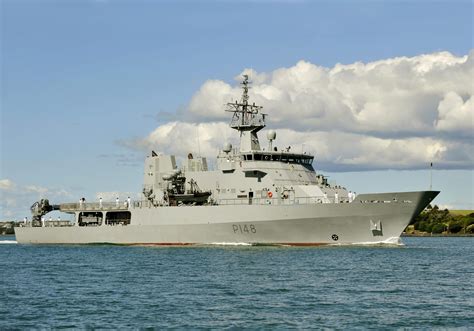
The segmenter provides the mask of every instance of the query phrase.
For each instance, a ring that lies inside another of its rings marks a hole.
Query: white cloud
[[[29,216],[30,213],[29,208],[34,202],[42,198],[48,198],[51,202],[71,197],[70,193],[63,189],[46,188],[41,186],[32,184],[28,185],[21,185],[16,183],[9,179],[2,179],[0,183],[1,196],[0,201],[0,220],[3,220],[7,218],[12,219],[21,219],[25,216]]]
[[[26,192],[36,193],[40,195],[41,196],[46,195],[44,194],[48,193],[48,189],[46,188],[34,185],[28,185],[24,188]]]
[[[0,190],[8,191],[14,189],[15,187],[15,183],[8,179],[1,179],[0,182]]]
[[[300,60],[294,67],[277,69],[272,72],[260,73],[247,68],[242,72],[250,75],[253,83],[250,93],[251,101],[264,106],[263,112],[269,114],[267,125],[278,128],[280,145],[304,145],[316,154],[318,163],[326,170],[407,169],[424,168],[430,162],[435,162],[439,168],[473,169],[474,165],[473,153],[474,111],[474,50],[467,56],[456,56],[448,52],[441,52],[410,57],[400,57],[367,63],[337,64],[331,69]],[[237,137],[228,126],[230,114],[224,111],[226,102],[232,102],[241,96],[240,84],[233,86],[218,80],[211,80],[204,83],[192,98],[185,114],[187,120],[170,122],[159,126],[145,138],[129,143],[129,145],[148,149],[152,147],[162,152],[183,155],[199,149],[203,155],[213,157],[225,141],[237,142]]]
[[[473,114],[474,108],[474,98],[472,95],[464,102],[460,95],[454,92],[449,92],[439,104],[438,109],[439,116],[435,127],[440,131],[450,132],[454,134],[460,134],[473,137],[474,133],[474,118]]]
[[[227,123],[222,122],[200,123],[200,124],[180,122],[171,122],[160,126],[152,132],[144,139],[139,142],[139,145],[145,146],[149,148],[158,147],[160,152],[169,153],[175,153],[179,155],[186,155],[190,152],[200,153],[203,155],[215,155],[224,143],[229,140],[237,141],[237,135],[232,132]]]
[[[293,128],[329,131],[339,129],[348,132],[370,132],[375,135],[425,134],[436,133],[436,127],[432,125],[437,118],[437,107],[448,92],[471,96],[473,92],[472,76],[474,78],[473,53],[469,56],[457,57],[447,52],[442,52],[408,58],[404,57],[384,60],[365,64],[357,63],[346,65],[337,64],[332,68],[325,68],[303,61],[290,68],[282,68],[269,73],[260,74],[247,69],[243,72],[253,74],[256,78],[252,91],[252,99],[264,106],[265,111],[270,114],[270,121],[279,126],[286,126],[288,120]],[[223,110],[224,103],[237,99],[241,91],[239,86],[232,87],[226,83],[214,80],[206,82],[193,97],[189,107],[190,112],[201,115],[202,119],[222,119],[226,114]],[[472,118],[473,114],[472,106],[467,115]]]
[[[303,150],[316,155],[316,167],[320,169],[343,170],[352,170],[426,168],[430,162],[434,162],[437,168],[465,168],[467,164],[474,163],[474,154],[464,153],[469,144],[426,137],[394,138],[382,138],[354,133],[336,132],[299,132],[292,129],[279,129],[274,145],[281,149],[291,146],[293,150],[298,151]],[[165,153],[171,153],[181,156],[198,151],[197,138],[193,136],[199,126],[199,131],[205,133],[200,135],[201,154],[213,158],[226,141],[230,141],[237,146],[238,134],[227,136],[223,133],[228,129],[227,123],[208,123],[194,124],[178,122],[173,122],[159,127],[143,140],[142,144],[146,143],[151,147],[159,147],[159,151]],[[266,134],[263,130],[260,136],[261,148],[267,148]]]
[[[215,80],[208,80],[192,98],[189,105],[188,109],[190,113],[196,115],[200,118],[209,119],[225,119],[229,115],[222,111],[223,105],[240,97],[240,91],[221,81]]]

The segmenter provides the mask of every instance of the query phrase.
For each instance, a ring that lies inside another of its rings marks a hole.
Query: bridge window
[[[289,154],[254,154],[253,157],[255,161],[274,161],[286,163],[292,163],[306,165],[311,165],[313,161],[313,157],[305,155]],[[246,160],[252,160],[252,155],[245,155]]]

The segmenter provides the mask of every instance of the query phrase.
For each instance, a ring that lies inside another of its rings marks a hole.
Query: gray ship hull
[[[40,244],[90,244],[95,243],[157,245],[220,244],[229,243],[296,245],[346,244],[394,242],[410,221],[434,199],[439,192],[433,191],[373,194],[361,194],[351,203],[271,205],[224,205],[202,206],[160,207],[138,207],[130,209],[132,216],[130,224],[113,226],[27,227],[16,228],[16,238],[18,243]]]

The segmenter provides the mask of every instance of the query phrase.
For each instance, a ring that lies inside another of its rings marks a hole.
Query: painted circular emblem
[[[335,242],[336,241],[339,239],[338,235],[334,234],[333,233],[332,238]]]

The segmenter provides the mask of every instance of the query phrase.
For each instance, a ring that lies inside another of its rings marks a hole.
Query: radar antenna
[[[250,88],[249,84],[251,84],[248,75],[243,75],[244,80],[240,83],[242,86],[243,91],[241,99],[241,103],[236,100],[234,103],[227,103],[228,109],[225,110],[228,112],[233,112],[234,114],[231,123],[231,127],[238,130],[247,130],[251,127],[254,128],[258,126],[265,127],[265,118],[266,114],[260,113],[259,115],[259,111],[264,107],[255,105],[255,103],[249,105],[249,97],[248,92]]]
[[[249,76],[247,75],[243,75],[244,79],[242,83],[241,81],[241,85],[243,85],[243,90],[242,100],[244,105],[248,105],[249,96],[248,95],[248,91],[250,87],[248,86],[249,82],[248,80]]]
[[[257,133],[259,131],[265,127],[265,114],[258,112],[264,107],[255,105],[255,103],[249,105],[249,96],[248,92],[250,88],[249,84],[251,83],[248,75],[243,75],[243,80],[241,83],[243,91],[240,103],[238,101],[227,103],[227,112],[232,112],[233,116],[230,125],[230,127],[239,131],[241,138],[241,151],[261,150],[260,149]]]

